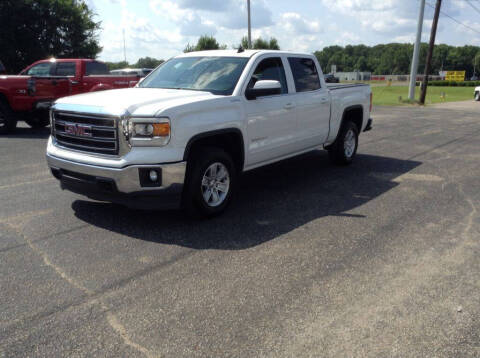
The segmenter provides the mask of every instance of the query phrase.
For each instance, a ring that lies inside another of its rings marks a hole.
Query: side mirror
[[[254,84],[253,88],[247,88],[245,95],[248,100],[253,100],[258,97],[274,95],[281,94],[281,85],[279,81],[275,80],[259,80]]]

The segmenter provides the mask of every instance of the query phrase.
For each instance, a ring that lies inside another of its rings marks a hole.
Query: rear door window
[[[35,65],[29,69],[28,70],[26,74],[31,76],[46,77],[51,76],[51,72],[53,64],[54,63],[48,62],[43,62],[45,63],[40,63]]]
[[[99,62],[87,62],[86,65],[86,73],[85,73],[87,76],[92,75],[105,75],[109,74],[109,72],[106,64]]]
[[[288,59],[292,72],[296,89],[296,92],[302,92],[313,91],[321,88],[320,82],[318,74],[315,63],[312,59],[306,58],[289,57]]]
[[[56,66],[55,76],[75,76],[76,69],[76,65],[75,62],[58,62]]]
[[[249,83],[248,88],[253,88],[254,84],[258,81],[263,80],[275,80],[280,82],[282,89],[281,93],[283,94],[288,93],[287,83],[284,69],[281,58],[274,57],[276,58],[268,58],[261,61],[257,66],[255,70]]]

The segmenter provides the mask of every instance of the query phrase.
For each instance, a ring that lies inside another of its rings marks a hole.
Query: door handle
[[[75,85],[79,84],[79,81],[74,80],[70,80],[71,85]]]
[[[52,80],[51,84],[53,85],[57,85],[57,81],[56,80]]]
[[[284,105],[284,108],[288,110],[291,109],[295,108],[295,104],[291,103],[288,103]]]
[[[328,102],[328,98],[321,98],[320,103],[321,101],[321,104],[327,103]]]

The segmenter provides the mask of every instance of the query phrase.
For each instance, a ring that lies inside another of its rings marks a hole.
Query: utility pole
[[[415,42],[411,68],[409,90],[409,99],[413,101],[415,96],[416,77],[417,75],[419,58],[421,41],[424,13],[425,4],[425,0],[420,0],[420,4],[417,27],[416,42]]]
[[[250,49],[252,48],[251,35],[251,17],[250,4],[250,0],[247,0],[247,4],[248,18],[248,48]]]
[[[429,47],[427,55],[426,63],[420,98],[420,103],[424,105],[427,91],[428,80],[428,76],[430,71],[431,63],[434,47],[437,28],[440,11],[442,0],[437,0],[435,8],[435,11],[432,26],[430,40]]]
[[[125,64],[127,62],[126,57],[126,50],[125,35],[125,29],[123,29],[123,39],[124,55],[124,60]]]

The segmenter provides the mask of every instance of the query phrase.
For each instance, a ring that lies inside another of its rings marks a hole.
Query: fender
[[[359,127],[359,132],[361,132],[361,128],[363,125],[364,118],[362,117],[364,116],[363,105],[357,104],[359,105],[354,105],[346,107],[343,112],[342,117],[340,124],[338,128],[337,134],[334,141],[330,144],[323,147],[326,149],[330,148],[336,141],[346,120],[346,115],[349,111],[358,109],[361,110],[362,115],[360,129]]]
[[[218,135],[229,134],[234,134],[240,137],[240,153],[242,160],[242,167],[245,160],[245,153],[244,140],[243,135],[240,129],[236,128],[224,128],[226,129],[221,129],[204,132],[197,134],[190,138],[185,148],[183,160],[186,161],[189,156],[191,148],[196,141]]]
[[[352,110],[358,109],[361,110],[362,115],[360,128],[358,128],[360,132],[363,125],[363,123],[364,117],[363,119],[364,113],[363,105],[359,104],[358,105],[354,105],[346,107],[344,110],[342,115],[342,119],[340,124],[340,128],[342,127],[346,119],[345,118],[346,113]]]
[[[107,84],[101,83],[92,87],[89,92],[94,92],[98,91],[107,90],[113,89],[113,86]]]

